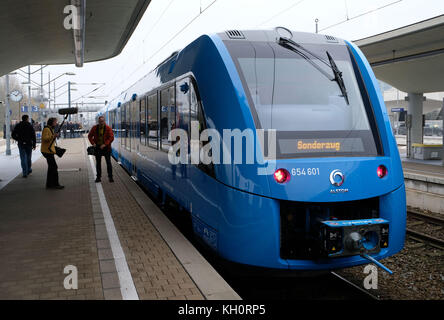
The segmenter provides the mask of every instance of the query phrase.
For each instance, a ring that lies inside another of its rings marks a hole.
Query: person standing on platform
[[[36,135],[35,131],[33,127],[29,121],[29,115],[22,115],[22,122],[16,125],[11,135],[13,139],[17,141],[20,155],[23,177],[26,178],[32,173],[32,151],[36,149]]]
[[[58,171],[58,167],[55,158],[56,151],[55,150],[55,142],[57,138],[55,131],[54,131],[59,121],[55,118],[50,118],[47,122],[47,126],[43,129],[42,136],[42,140],[41,151],[43,155],[46,159],[48,164],[48,168],[46,186],[47,189],[63,189],[64,187],[59,184]]]
[[[98,118],[98,125],[94,126],[90,131],[88,137],[90,142],[96,149],[96,170],[97,176],[95,182],[97,183],[101,182],[101,176],[102,172],[101,167],[101,160],[102,156],[105,157],[109,182],[114,182],[113,177],[111,159],[111,145],[114,140],[113,130],[107,125],[103,116]]]

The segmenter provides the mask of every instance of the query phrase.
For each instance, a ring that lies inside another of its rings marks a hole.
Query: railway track
[[[365,295],[367,295],[370,299],[375,300],[381,300],[380,296],[372,294],[371,292],[362,288],[344,277],[340,275],[335,272],[331,272],[332,275],[338,278],[349,285],[350,286],[359,291]]]
[[[406,232],[409,237],[417,241],[422,242],[437,248],[444,250],[444,240],[421,231],[416,230],[413,228],[414,224],[411,226],[406,228]],[[429,215],[413,210],[408,210],[408,217],[412,217],[422,222],[427,223],[438,227],[438,229],[444,227],[444,219],[437,217]]]

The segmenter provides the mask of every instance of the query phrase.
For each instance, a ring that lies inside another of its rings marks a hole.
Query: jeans
[[[23,172],[23,176],[28,176],[32,171],[32,147],[29,145],[20,145],[18,146],[20,155],[22,171]]]
[[[101,165],[101,160],[102,156],[105,157],[107,168],[108,177],[112,179],[113,174],[112,172],[111,155],[111,151],[105,149],[105,150],[99,149],[101,148],[96,148],[96,166],[97,178],[101,178],[102,174]]]
[[[58,171],[58,167],[55,158],[54,154],[52,154],[42,153],[45,158],[46,158],[48,166],[48,168],[46,186],[48,188],[59,186]]]

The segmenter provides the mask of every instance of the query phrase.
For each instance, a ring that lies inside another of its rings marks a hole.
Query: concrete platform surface
[[[434,174],[443,175],[444,177],[444,166],[435,165],[424,163],[419,162],[403,161],[402,164],[404,170],[409,171],[413,171],[422,172],[426,174],[427,174],[436,175]]]
[[[431,164],[422,163],[411,161],[403,161],[404,178],[407,198],[407,205],[409,207],[438,214],[444,214],[444,167]]]
[[[104,178],[100,184],[94,183],[95,175],[94,161],[86,155],[86,139],[62,140],[61,145],[69,150],[62,159],[58,159],[60,183],[66,186],[64,190],[45,190],[47,164],[43,156],[35,162],[32,175],[24,180],[20,175],[0,190],[0,299],[156,299],[200,300],[205,299],[239,299],[239,297],[187,240],[178,231],[113,159],[115,183],[110,183]],[[78,279],[76,288],[72,288],[76,274]]]

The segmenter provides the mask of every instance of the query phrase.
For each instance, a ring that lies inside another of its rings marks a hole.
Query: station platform
[[[444,167],[438,162],[411,160],[403,160],[402,163],[404,174],[408,207],[438,214],[444,214]]]
[[[60,145],[68,150],[62,159],[57,159],[60,183],[65,186],[65,190],[47,190],[45,186],[47,167],[46,160],[35,153],[32,175],[25,179],[17,171],[13,172],[16,177],[7,183],[0,191],[0,299],[109,299],[113,300],[164,299],[194,300],[211,299],[241,299],[234,291],[176,228],[116,162],[112,159],[115,183],[109,183],[107,179],[102,179],[102,183],[95,183],[94,159],[86,154],[86,138],[61,140]],[[9,158],[9,163],[20,161],[15,158]],[[77,272],[77,289],[74,281]]]
[[[428,175],[432,177],[440,177],[444,178],[444,166],[442,166],[439,162],[433,163],[428,163],[424,161],[402,161],[402,165],[405,172],[412,173],[416,173],[424,175]]]

